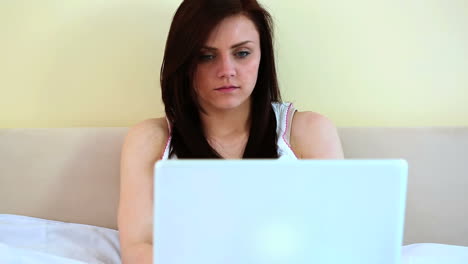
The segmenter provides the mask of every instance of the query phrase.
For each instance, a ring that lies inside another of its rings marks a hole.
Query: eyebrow
[[[239,43],[238,43],[232,46],[231,45],[231,49],[233,49],[237,47],[241,46],[250,42],[253,42],[251,41],[244,41]],[[207,46],[203,46],[202,49],[213,50],[217,50],[217,48]]]

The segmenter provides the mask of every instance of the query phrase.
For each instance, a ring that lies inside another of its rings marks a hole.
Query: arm
[[[291,126],[291,133],[290,144],[297,157],[301,159],[343,159],[344,156],[340,140],[335,126],[329,119],[317,113],[311,112],[296,112],[294,115]]]
[[[121,252],[122,264],[137,264],[152,263],[152,245],[153,239],[152,235],[153,209],[153,181],[154,163],[162,156],[168,136],[167,125],[165,119],[150,119],[142,122],[131,128],[126,137],[123,145],[121,157],[120,193],[120,197],[118,213],[118,224]]]

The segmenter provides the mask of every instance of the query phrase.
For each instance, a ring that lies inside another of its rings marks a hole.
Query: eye
[[[202,61],[209,61],[213,59],[214,59],[215,56],[211,54],[202,54],[199,56],[199,60]]]
[[[240,58],[244,58],[248,56],[249,54],[250,56],[250,52],[246,51],[240,51],[236,53],[236,56]]]

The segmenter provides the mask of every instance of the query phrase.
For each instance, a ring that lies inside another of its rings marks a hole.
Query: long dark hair
[[[250,132],[243,158],[278,158],[277,147],[276,118],[272,106],[272,102],[280,102],[281,98],[277,80],[273,46],[273,22],[269,13],[255,0],[184,0],[175,13],[168,36],[160,76],[162,95],[166,115],[172,126],[171,135],[170,157],[174,154],[179,158],[222,158],[210,145],[204,135],[199,113],[202,109],[198,103],[192,82],[200,51],[212,30],[225,18],[233,15],[242,14],[249,18],[255,25],[260,37],[261,59],[259,67],[256,85],[251,95]]]

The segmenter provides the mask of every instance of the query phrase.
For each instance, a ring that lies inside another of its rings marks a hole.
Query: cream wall
[[[468,3],[464,0],[439,1],[368,0],[342,1],[330,0],[300,1],[262,0],[276,19],[278,66],[280,81],[284,99],[295,102],[297,108],[320,112],[330,117],[339,126],[423,126],[468,125]],[[181,0],[77,0],[59,1],[5,0],[0,2],[0,127],[129,126],[143,119],[161,115],[163,111],[159,88],[159,72],[166,36],[172,16]]]

